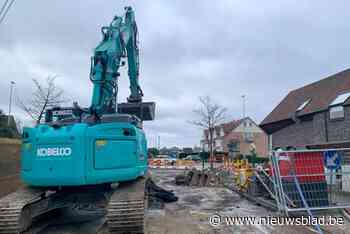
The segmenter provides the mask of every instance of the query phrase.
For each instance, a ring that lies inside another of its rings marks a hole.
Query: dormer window
[[[308,99],[302,103],[296,110],[297,112],[302,110],[310,103],[311,99]]]
[[[342,105],[350,96],[350,92],[346,93],[344,93],[339,95],[331,102],[329,106]]]
[[[344,114],[344,109],[343,104],[350,96],[350,92],[346,93],[344,93],[337,96],[330,104],[329,112],[329,116],[331,120],[343,119],[345,115]]]

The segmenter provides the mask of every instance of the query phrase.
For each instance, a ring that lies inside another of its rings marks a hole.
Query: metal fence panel
[[[346,208],[350,207],[350,161],[348,157],[350,149],[324,149],[321,150],[285,151],[276,151],[271,154],[272,176],[278,206],[280,210],[286,212],[313,210],[340,208]],[[303,199],[307,202],[307,208],[303,200]]]

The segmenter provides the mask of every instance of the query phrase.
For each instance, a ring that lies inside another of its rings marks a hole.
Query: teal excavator
[[[31,128],[24,128],[21,155],[21,178],[27,186],[0,199],[0,233],[21,233],[29,229],[40,217],[56,210],[64,210],[74,218],[87,220],[99,216],[106,216],[110,233],[142,233],[144,224],[144,213],[146,196],[145,187],[148,167],[147,162],[147,143],[141,122],[154,119],[155,102],[142,102],[143,94],[139,84],[139,53],[137,28],[134,12],[131,7],[126,7],[124,18],[116,16],[108,26],[102,27],[102,40],[95,49],[91,62],[90,79],[93,85],[92,101],[90,107],[82,108],[75,102],[72,107],[57,107],[46,110],[45,121]],[[128,67],[128,74],[130,82],[130,95],[125,103],[117,103],[119,68],[127,63]],[[78,93],[80,87],[75,87]]]

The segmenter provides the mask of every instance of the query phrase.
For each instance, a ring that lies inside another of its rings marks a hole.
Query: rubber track
[[[42,190],[38,190],[30,188],[22,188],[0,199],[0,234],[16,234],[22,232],[26,230],[21,230],[20,224],[20,220],[23,209],[25,205],[29,204],[37,199],[39,199],[44,192]]]

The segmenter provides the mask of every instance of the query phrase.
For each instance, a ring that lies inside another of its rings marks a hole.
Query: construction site
[[[216,170],[205,169],[203,172],[201,163],[185,161],[174,165],[165,161],[159,164],[151,159],[150,170],[153,179],[158,186],[172,192],[178,200],[170,202],[164,201],[160,198],[145,209],[145,228],[144,233],[279,233],[316,233],[315,228],[311,225],[290,225],[281,223],[259,224],[250,223],[246,219],[236,220],[236,224],[227,224],[213,225],[209,221],[214,214],[223,217],[253,217],[257,219],[263,217],[299,217],[306,216],[307,212],[301,198],[296,189],[293,190],[285,184],[285,198],[289,200],[284,205],[281,198],[272,190],[273,186],[267,182],[260,183],[252,180],[262,180],[266,177],[260,168],[224,165],[216,162]],[[320,185],[309,183],[305,185],[305,178],[311,179],[316,178],[316,174],[306,176],[302,175],[302,184],[307,203],[311,207],[321,209],[317,212],[312,211],[313,217],[327,217],[338,218],[344,222],[340,225],[325,225],[321,226],[322,233],[347,233],[350,223],[346,217],[346,213],[340,209],[329,208],[331,203],[340,207],[345,203],[338,188],[330,193]],[[63,212],[59,213],[56,212],[35,221],[32,227],[23,233],[70,233],[74,234],[91,233],[110,233],[106,224],[106,218],[97,216],[88,221],[80,222],[73,222],[71,217]],[[1,155],[4,159],[2,165],[6,170],[1,170],[1,197],[26,186],[20,180],[17,172],[19,168],[18,156],[20,143],[9,140],[1,143]],[[306,190],[308,185],[312,189]],[[328,200],[331,195],[333,200]],[[316,189],[318,185],[321,189]],[[321,192],[326,195],[319,194]]]
[[[350,225],[350,71],[346,53],[350,48],[344,39],[350,30],[343,22],[348,13],[344,5],[337,3],[301,4],[296,7],[293,1],[275,4],[248,3],[239,1],[212,3],[208,1],[178,2],[155,1],[151,3],[123,1],[118,3],[107,1],[102,5],[96,1],[24,2],[5,0],[0,3],[0,56],[3,62],[0,69],[2,98],[0,102],[0,234],[117,234],[139,233],[152,234],[273,233],[338,234],[349,233]],[[314,20],[315,8],[333,20]],[[297,39],[296,34],[303,35],[302,43]]]

